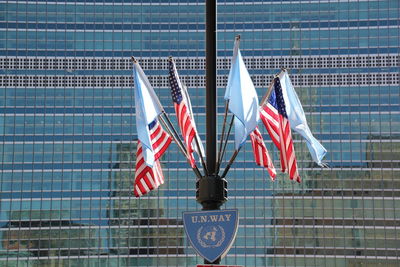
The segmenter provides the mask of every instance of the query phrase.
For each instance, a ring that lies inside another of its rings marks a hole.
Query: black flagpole
[[[229,100],[227,100],[225,104],[224,120],[223,121],[222,131],[220,139],[219,149],[218,152],[217,167],[217,173],[219,173],[220,167],[221,162],[223,157],[222,151],[224,138],[226,125],[227,116],[229,104]],[[227,140],[229,137],[229,133],[227,136]]]
[[[216,0],[206,0],[206,164],[208,172],[207,176],[201,178],[196,184],[196,199],[202,206],[204,210],[218,210],[223,203],[227,200],[227,185],[226,180],[219,177],[217,171],[217,92],[216,65],[217,53],[216,36],[217,30],[216,26],[217,8]],[[205,264],[219,264],[221,259],[219,258],[213,262],[204,261]]]
[[[216,176],[216,141],[217,137],[216,132],[216,99],[217,95],[216,86],[216,0],[206,0],[206,145],[206,150],[207,166],[210,176]]]

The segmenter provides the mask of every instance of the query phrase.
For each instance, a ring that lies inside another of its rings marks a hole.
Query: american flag
[[[196,165],[195,159],[193,155],[194,149],[193,142],[196,135],[196,128],[192,117],[190,113],[190,107],[187,101],[183,86],[179,79],[176,69],[174,61],[170,59],[169,64],[169,78],[171,89],[171,93],[178,122],[183,137],[185,142],[188,158],[191,166],[193,169]]]
[[[144,160],[143,153],[142,144],[138,140],[136,159],[136,165],[134,187],[134,193],[137,198],[157,188],[164,183],[164,179],[159,159],[169,146],[171,142],[171,137],[164,131],[159,123],[155,120],[149,125],[150,135],[151,140],[155,159],[153,167],[147,166]]]
[[[289,122],[287,117],[284,99],[283,100],[282,90],[279,78],[274,78],[274,87],[268,100],[261,108],[260,116],[264,124],[267,129],[272,140],[280,151],[280,156],[282,172],[288,171],[290,179],[302,182],[298,173],[297,162],[294,149],[292,136]]]
[[[250,133],[250,136],[254,155],[255,159],[257,165],[265,167],[268,171],[272,180],[275,180],[276,175],[276,171],[272,161],[270,157],[262,136],[257,126],[254,131]]]

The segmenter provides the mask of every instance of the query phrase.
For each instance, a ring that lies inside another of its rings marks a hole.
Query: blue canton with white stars
[[[286,110],[285,103],[283,98],[282,89],[279,78],[275,78],[274,86],[276,98],[277,107],[278,113],[282,115],[283,117],[288,118],[287,115]]]
[[[172,98],[174,103],[179,104],[181,103],[183,99],[180,87],[179,87],[175,74],[174,65],[172,61],[170,61],[169,64],[169,74],[170,72],[169,79],[171,87],[171,92]]]
[[[275,90],[272,90],[269,97],[268,101],[277,111],[278,109],[277,103],[276,101],[276,97]]]

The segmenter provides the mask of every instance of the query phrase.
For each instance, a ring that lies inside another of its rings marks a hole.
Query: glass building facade
[[[203,261],[188,244],[182,225],[182,212],[201,209],[195,199],[195,176],[175,145],[171,145],[162,160],[166,183],[157,190],[137,200],[132,193],[137,138],[130,56],[136,56],[148,76],[167,112],[174,117],[168,79],[167,58],[171,55],[175,58],[178,70],[189,91],[201,139],[205,141],[205,1],[193,0],[130,1],[126,0],[26,1],[4,0],[0,5],[0,266],[192,266]],[[398,0],[304,0],[237,1],[221,0],[218,4],[218,104],[220,132],[224,107],[223,99],[235,35],[240,33],[242,54],[261,99],[272,77],[283,67],[287,68],[303,105],[311,129],[328,151],[326,158],[329,168],[323,169],[313,163],[303,139],[294,132],[294,141],[302,184],[291,182],[286,174],[279,173],[276,182],[271,182],[267,172],[254,164],[251,145],[247,142],[228,175],[229,199],[223,208],[238,208],[240,215],[240,226],[234,245],[222,263],[249,266],[398,266],[400,255],[400,93],[399,85],[400,9]],[[275,164],[279,170],[279,153],[273,146],[264,127],[259,124]],[[231,139],[226,156],[230,157],[234,151]]]

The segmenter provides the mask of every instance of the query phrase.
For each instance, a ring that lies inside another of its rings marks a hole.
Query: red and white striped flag
[[[157,188],[164,183],[164,179],[159,159],[169,146],[171,142],[171,138],[168,133],[164,131],[160,124],[156,120],[149,125],[150,139],[152,143],[152,147],[154,152],[154,157],[155,159],[153,167],[148,166],[144,160],[143,153],[142,144],[138,140],[136,160],[136,165],[134,187],[134,193],[137,198]]]
[[[301,180],[298,171],[297,163],[290,126],[286,112],[285,103],[282,94],[282,90],[279,78],[274,78],[274,91],[273,89],[267,102],[261,107],[260,116],[272,140],[280,151],[281,168],[283,173],[284,172],[288,171],[290,179],[301,182]]]
[[[250,136],[254,155],[255,159],[257,165],[265,167],[268,171],[272,180],[275,180],[276,175],[276,171],[272,161],[270,157],[262,136],[257,126],[254,131],[250,133]]]
[[[171,89],[171,93],[178,122],[186,147],[188,158],[191,166],[193,169],[196,165],[195,159],[193,153],[195,150],[194,138],[196,138],[197,132],[195,124],[194,119],[191,114],[191,108],[190,103],[184,91],[185,89],[179,79],[176,69],[174,61],[170,59],[169,66],[169,78]]]

